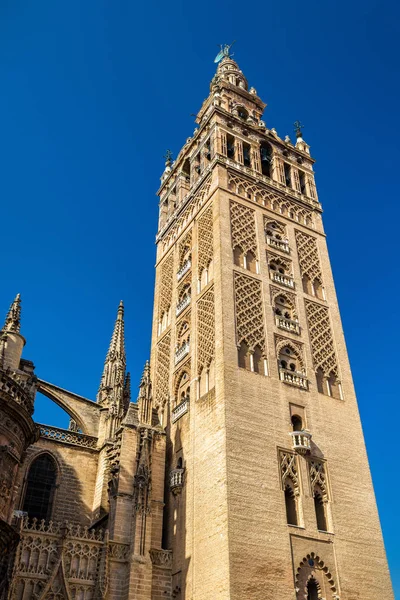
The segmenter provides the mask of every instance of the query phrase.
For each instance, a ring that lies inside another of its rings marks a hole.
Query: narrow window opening
[[[286,512],[287,522],[289,525],[293,525],[297,526],[298,524],[296,501],[295,495],[293,489],[289,484],[285,488],[285,498]]]
[[[316,582],[314,578],[310,579],[307,585],[307,600],[318,600],[319,596],[318,595],[318,587]]]
[[[285,163],[284,164],[284,168],[285,180],[286,186],[291,187],[292,187],[291,172],[291,168],[289,164]]]
[[[260,147],[261,169],[263,175],[271,178],[271,174],[272,152],[272,147],[266,143],[262,143]]]
[[[247,143],[243,143],[243,162],[244,166],[249,167],[251,167],[251,149],[249,144]]]
[[[314,504],[316,517],[317,525],[318,530],[323,531],[327,531],[327,525],[325,509],[325,504],[323,500],[322,496],[317,490],[314,494]]]
[[[305,194],[306,190],[306,181],[304,172],[303,172],[299,170],[298,172],[299,176],[299,180],[301,192],[303,194]]]
[[[234,159],[235,157],[235,137],[229,134],[227,136],[227,157],[231,159]]]
[[[294,431],[302,431],[303,427],[303,425],[301,417],[298,415],[293,415],[291,419],[293,430]]]

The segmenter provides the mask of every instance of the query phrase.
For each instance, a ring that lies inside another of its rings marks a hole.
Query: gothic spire
[[[152,425],[152,387],[151,380],[150,365],[149,361],[146,361],[143,373],[139,387],[138,403],[139,409],[139,418],[140,422],[148,425]]]
[[[115,324],[108,351],[106,357],[98,395],[98,402],[102,403],[112,392],[113,399],[120,405],[122,399],[125,376],[126,360],[124,340],[124,307],[121,299],[118,309]]]
[[[15,298],[10,307],[6,317],[5,323],[3,329],[4,332],[7,331],[19,333],[20,331],[21,307],[21,300],[19,292]]]

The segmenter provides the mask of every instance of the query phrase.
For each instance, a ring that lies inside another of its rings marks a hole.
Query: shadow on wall
[[[75,448],[65,448],[47,440],[41,440],[29,449],[18,479],[18,490],[19,495],[17,508],[26,512],[30,518],[58,521],[70,521],[89,526],[92,520],[92,506],[85,503],[82,486],[83,476],[79,474],[73,463],[72,453],[75,453]],[[84,465],[84,456],[78,451],[75,455],[75,460]]]

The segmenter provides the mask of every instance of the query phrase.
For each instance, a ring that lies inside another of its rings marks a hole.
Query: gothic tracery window
[[[31,463],[26,480],[26,488],[23,506],[23,511],[27,512],[30,519],[47,520],[51,518],[54,495],[57,475],[57,468],[54,459],[47,453],[42,453]]]

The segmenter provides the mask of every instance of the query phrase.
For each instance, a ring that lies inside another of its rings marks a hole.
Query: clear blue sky
[[[16,291],[23,297],[23,334],[28,338],[24,356],[35,362],[39,376],[90,398],[95,397],[119,299],[125,300],[128,361],[134,390],[149,350],[154,274],[157,189],[167,146],[176,154],[194,127],[193,116],[208,93],[218,43],[237,41],[234,55],[249,81],[268,104],[264,120],[282,136],[291,132],[294,119],[304,122],[304,134],[317,161],[316,174],[336,283],[395,590],[400,597],[400,545],[397,539],[398,483],[394,473],[398,452],[398,367],[397,350],[400,320],[394,307],[399,297],[398,233],[399,213],[399,119],[398,115],[400,11],[398,3],[366,0],[328,2],[270,2],[247,4],[234,0],[191,2],[72,0],[67,2],[4,0],[0,3],[0,117],[1,275],[0,312],[5,313]],[[65,418],[44,402],[38,402],[37,421],[63,425]]]

